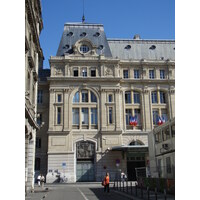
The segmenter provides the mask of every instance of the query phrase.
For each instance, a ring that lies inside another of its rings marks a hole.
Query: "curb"
[[[141,200],[141,198],[138,198],[125,193],[118,191],[114,190],[112,191],[120,195],[128,198],[132,200]]]

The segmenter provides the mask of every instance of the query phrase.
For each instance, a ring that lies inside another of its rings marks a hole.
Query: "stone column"
[[[69,120],[69,112],[71,113],[73,111],[69,111],[69,104],[70,104],[69,101],[69,89],[64,89],[63,96],[64,96],[63,99],[63,113],[64,111],[63,117],[64,115],[63,119],[63,123],[64,131],[70,130],[69,129],[69,125],[70,127]],[[71,105],[70,108],[72,109]],[[72,119],[72,116],[71,117]]]
[[[146,131],[146,120],[145,115],[146,113],[145,112],[144,97],[144,91],[141,91],[140,95],[141,99],[140,105],[141,109],[141,122],[143,132],[145,129]]]
[[[148,131],[152,129],[152,119],[151,115],[152,117],[151,108],[150,100],[149,91],[147,87],[143,89],[144,106],[145,111],[144,109],[145,117],[144,115],[145,119],[145,131]]]
[[[54,126],[54,105],[53,105],[55,102],[55,91],[52,89],[48,90],[50,91],[49,102],[49,130],[52,131]]]
[[[116,118],[115,123],[115,130],[117,131],[121,130],[121,122],[120,118],[121,114],[121,110],[120,107],[121,109],[120,100],[120,89],[116,89],[118,90],[115,90],[115,114]]]
[[[106,122],[107,117],[106,114],[107,116],[105,103],[106,99],[106,93],[104,89],[101,89],[101,102],[100,100],[101,104],[100,107],[101,105],[101,117],[100,115],[101,121],[101,130],[106,130],[107,124],[107,120]]]

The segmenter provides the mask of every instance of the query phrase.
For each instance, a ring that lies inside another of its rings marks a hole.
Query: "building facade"
[[[41,109],[37,111],[45,116],[47,127],[39,131],[41,142],[45,144],[40,150],[36,151],[38,158],[42,155],[38,153],[44,148],[47,154],[45,159],[46,165],[45,169],[37,169],[46,171],[46,178],[47,182],[56,182],[58,175],[66,175],[68,182],[85,181],[101,181],[106,171],[110,172],[110,177],[112,181],[119,176],[120,171],[124,171],[127,175],[129,180],[135,180],[135,168],[140,167],[146,167],[149,162],[148,143],[148,133],[157,126],[157,118],[160,116],[167,121],[173,117],[175,113],[174,103],[175,77],[175,42],[172,40],[147,40],[141,39],[139,35],[135,35],[133,39],[107,39],[102,24],[76,23],[66,23],[56,56],[50,56],[50,74],[47,78],[48,81],[39,82],[39,90],[46,94],[46,106],[43,114]],[[130,117],[133,116],[137,119],[137,125],[134,127],[130,125]]]
[[[157,177],[175,179],[175,118],[172,118],[165,123],[154,129],[154,130],[150,132],[148,136],[149,140],[149,156],[150,168],[151,176],[153,177]]]
[[[38,74],[38,70],[39,66],[43,61],[43,54],[42,50],[40,46],[39,37],[41,31],[43,27],[43,23],[41,15],[41,4],[40,0],[36,0],[32,1],[30,0],[26,0],[25,3],[25,188],[27,192],[34,189],[34,179],[35,157],[35,144],[36,132],[39,127],[36,121],[37,117],[37,96]]]

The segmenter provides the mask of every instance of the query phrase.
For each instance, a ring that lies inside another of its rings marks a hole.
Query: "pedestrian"
[[[106,176],[104,178],[104,192],[106,192],[106,190],[109,194],[109,174],[110,173],[106,172]]]
[[[40,183],[41,175],[40,173],[37,178],[37,182],[39,187],[40,187]]]
[[[43,174],[42,174],[40,179],[41,183],[42,190],[44,187],[45,178]]]

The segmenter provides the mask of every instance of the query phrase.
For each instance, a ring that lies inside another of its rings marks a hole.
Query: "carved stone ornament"
[[[105,70],[105,74],[106,76],[110,76],[111,75],[112,77],[113,73],[113,69],[110,67],[106,67]]]
[[[59,68],[61,67],[57,67],[56,66],[54,75],[63,75],[63,69]]]

